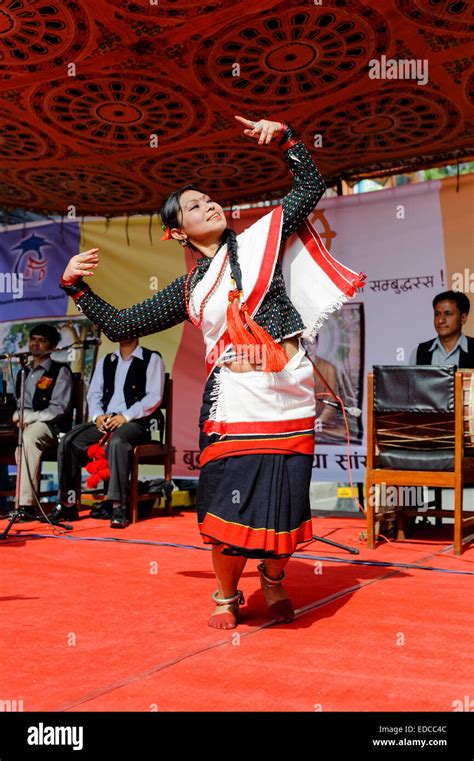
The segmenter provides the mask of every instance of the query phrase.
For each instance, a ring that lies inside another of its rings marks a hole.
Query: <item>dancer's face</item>
[[[172,228],[172,236],[178,240],[187,239],[192,243],[199,243],[207,245],[220,240],[221,236],[227,225],[225,215],[221,206],[207,195],[198,190],[185,190],[180,197],[180,205],[181,213],[177,216],[181,224],[181,228]]]

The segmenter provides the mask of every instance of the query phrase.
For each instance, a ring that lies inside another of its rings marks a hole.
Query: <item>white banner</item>
[[[333,255],[353,270],[366,272],[367,285],[352,301],[336,314],[331,316],[320,331],[318,343],[311,352],[322,375],[337,385],[337,389],[346,406],[361,407],[362,417],[348,419],[352,443],[351,460],[354,482],[365,479],[367,375],[375,364],[406,364],[412,351],[421,342],[434,337],[432,300],[437,293],[447,289],[443,228],[439,196],[440,183],[435,181],[378,192],[323,200],[311,219]],[[344,420],[342,414],[327,407],[322,410],[320,429],[317,433],[313,477],[320,481],[349,481],[348,461]],[[325,390],[319,382],[317,390]]]

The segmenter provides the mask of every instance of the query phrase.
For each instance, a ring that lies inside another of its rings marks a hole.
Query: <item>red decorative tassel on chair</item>
[[[108,462],[106,458],[105,447],[109,440],[112,434],[107,432],[102,438],[99,443],[91,445],[86,452],[92,461],[85,466],[87,472],[91,474],[87,479],[86,482],[88,488],[96,488],[99,484],[101,480],[108,480],[110,477],[110,471]]]

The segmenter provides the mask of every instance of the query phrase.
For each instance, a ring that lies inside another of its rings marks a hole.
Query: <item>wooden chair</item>
[[[71,405],[68,415],[71,426],[78,424],[83,422],[84,412],[83,406],[84,396],[83,391],[84,389],[82,373],[73,373]],[[2,445],[0,451],[0,464],[12,465],[16,465],[15,454],[17,443],[17,436],[12,423],[12,431],[5,432],[5,436],[0,437],[0,441]],[[42,462],[57,462],[57,458],[58,444],[52,446],[47,448],[42,455]],[[38,497],[52,496],[56,494],[56,491],[41,491],[41,487]],[[15,490],[2,490],[0,495],[5,496],[15,496]]]
[[[140,502],[156,497],[156,493],[150,492],[138,494],[138,486],[139,466],[143,464],[164,465],[164,476],[167,481],[172,479],[172,466],[175,461],[175,450],[172,444],[172,416],[173,394],[173,382],[169,374],[165,372],[165,382],[162,402],[160,408],[164,416],[161,421],[159,432],[161,441],[139,445],[134,448],[130,481],[130,502],[131,522],[136,523],[138,519],[138,506]],[[170,495],[165,500],[165,508],[166,514],[170,514],[172,501]]]
[[[81,373],[72,373],[73,378],[72,393],[72,400],[70,410],[68,415],[70,428],[71,428],[84,422],[84,388],[83,377]],[[55,445],[47,449],[43,454],[42,460],[48,462],[57,462],[57,454],[58,446],[56,443]]]
[[[169,374],[165,372],[165,380],[162,400],[159,410],[161,414],[158,419],[158,430],[160,441],[154,441],[136,446],[133,451],[130,479],[130,504],[131,522],[136,523],[139,518],[139,504],[143,502],[157,499],[157,493],[148,491],[139,493],[139,465],[164,465],[164,473],[165,479],[171,481],[172,477],[172,466],[175,461],[175,450],[172,444],[172,416],[173,394],[173,382]],[[108,482],[107,480],[101,488],[86,490],[81,490],[81,484],[77,484],[78,501],[81,502],[81,494],[101,494],[107,492]],[[172,501],[171,495],[164,500],[166,514],[170,514]]]
[[[381,505],[381,485],[397,487],[397,494],[404,494],[400,487],[421,487],[450,488],[454,490],[454,554],[461,555],[463,546],[463,529],[474,524],[474,512],[466,514],[463,510],[463,486],[474,483],[474,449],[466,451],[463,420],[463,374],[453,366],[444,367],[426,366],[401,367],[397,366],[376,366],[368,378],[368,423],[366,489],[368,546],[373,549],[376,543],[376,523],[387,517],[395,517],[397,522],[397,539],[405,539],[405,519],[419,515],[434,516],[438,525],[442,518],[453,514],[439,508],[418,510],[421,505],[397,505],[393,510]]]

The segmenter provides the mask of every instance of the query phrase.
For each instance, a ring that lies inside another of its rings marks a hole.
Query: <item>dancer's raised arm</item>
[[[92,249],[71,258],[62,277],[61,286],[75,301],[80,310],[113,342],[139,337],[165,330],[186,320],[185,289],[186,275],[181,276],[150,298],[125,309],[118,309],[98,296],[82,278],[92,276],[99,262],[98,249]]]
[[[304,144],[295,134],[292,128],[289,124],[280,144],[294,178],[293,187],[282,200],[283,216],[282,239],[287,239],[301,224],[306,217],[311,213],[318,203],[326,189],[326,185],[311,155]]]
[[[255,137],[259,139],[259,144],[268,144],[274,135],[280,135],[278,143],[285,156],[294,179],[293,189],[282,199],[283,215],[282,239],[286,240],[300,225],[316,206],[326,189],[325,183],[311,155],[302,141],[298,137],[290,124],[261,120],[256,123],[238,116],[234,117],[248,128],[243,133],[250,137]]]

